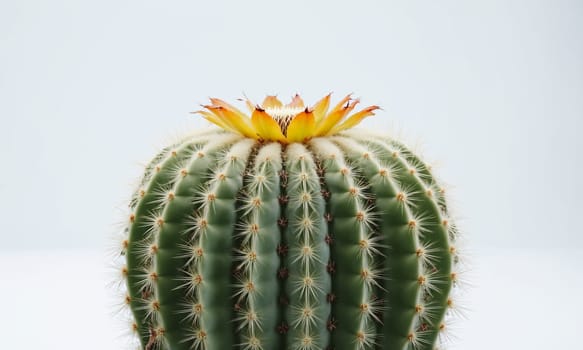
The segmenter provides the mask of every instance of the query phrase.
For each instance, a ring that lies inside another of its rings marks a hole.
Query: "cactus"
[[[442,342],[451,314],[455,314],[454,289],[458,280],[457,230],[448,213],[443,191],[427,165],[396,139],[350,129],[379,108],[374,105],[348,116],[359,102],[348,96],[329,109],[330,94],[308,109],[297,94],[287,106],[271,95],[257,106],[247,100],[251,116],[216,98],[198,114],[220,127],[192,135],[164,149],[151,162],[130,201],[121,247],[123,299],[130,312],[138,348],[211,350],[332,349],[436,349]]]

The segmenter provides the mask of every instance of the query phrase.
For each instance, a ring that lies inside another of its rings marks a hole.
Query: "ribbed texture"
[[[264,349],[435,349],[447,320],[446,313],[453,304],[451,290],[458,277],[454,269],[458,251],[454,246],[457,230],[449,218],[443,193],[428,167],[403,145],[393,140],[348,132],[338,136],[314,139],[306,144],[261,143],[225,132],[197,134],[165,149],[146,167],[146,172],[130,202],[131,211],[122,244],[126,264],[122,269],[127,292],[124,300],[131,310],[134,330],[143,349]]]

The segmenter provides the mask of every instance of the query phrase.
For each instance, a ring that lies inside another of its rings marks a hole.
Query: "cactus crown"
[[[353,127],[361,122],[365,117],[373,115],[379,107],[375,105],[367,107],[360,111],[348,116],[360,101],[348,95],[339,102],[329,111],[330,100],[331,94],[326,95],[312,107],[306,107],[300,96],[296,94],[289,103],[285,105],[275,96],[267,96],[261,105],[254,105],[248,98],[245,103],[251,114],[251,117],[224,101],[216,98],[210,98],[211,104],[202,106],[207,110],[195,111],[206,119],[224,129],[235,132],[250,138],[268,141],[276,141],[284,143],[305,142],[309,141],[312,137],[333,135],[339,132]]]

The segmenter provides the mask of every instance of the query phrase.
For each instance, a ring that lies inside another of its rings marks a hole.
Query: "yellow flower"
[[[224,129],[241,134],[247,137],[267,141],[276,141],[284,143],[305,142],[314,137],[332,135],[359,124],[365,117],[373,115],[379,107],[374,105],[365,108],[349,116],[359,102],[358,98],[353,100],[349,94],[329,111],[331,93],[325,96],[311,107],[305,107],[304,102],[297,93],[286,106],[275,96],[267,96],[261,105],[254,105],[249,99],[245,100],[251,116],[222,100],[215,98],[210,99],[211,104],[202,106],[206,109],[194,113],[200,114],[206,119]]]

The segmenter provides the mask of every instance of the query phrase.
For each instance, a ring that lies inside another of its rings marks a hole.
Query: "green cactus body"
[[[453,292],[457,279],[457,230],[449,218],[443,192],[427,166],[407,148],[395,140],[350,130],[330,136],[312,137],[303,142],[281,142],[257,140],[221,129],[193,135],[165,149],[152,160],[130,202],[130,213],[122,245],[123,275],[127,292],[124,299],[131,312],[139,349],[194,349],[198,350],[251,349],[323,349],[346,350],[371,349],[437,349],[453,309]]]

